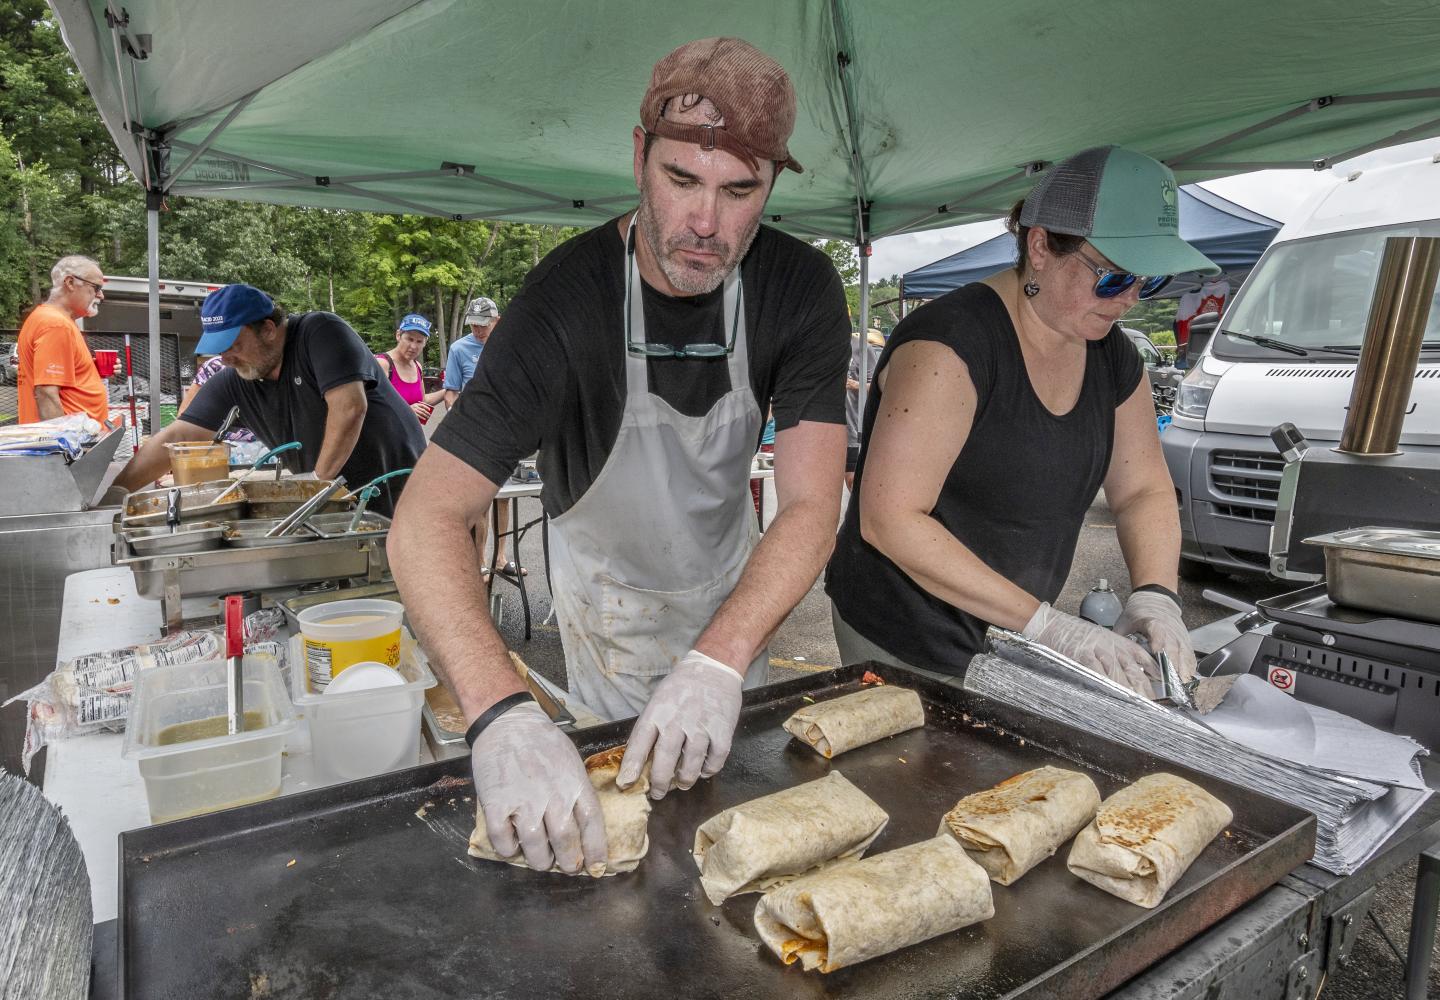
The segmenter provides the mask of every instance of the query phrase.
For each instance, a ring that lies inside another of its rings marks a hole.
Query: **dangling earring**
[[[1040,286],[1036,281],[1034,275],[1021,287],[1026,297],[1033,298],[1040,292]]]

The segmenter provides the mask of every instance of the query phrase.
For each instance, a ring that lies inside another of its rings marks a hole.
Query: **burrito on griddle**
[[[822,778],[731,807],[705,821],[696,831],[693,852],[706,896],[717,905],[732,895],[762,890],[836,860],[860,857],[886,826],[889,814],[835,770]]]
[[[924,711],[919,695],[911,689],[882,685],[801,708],[789,717],[783,725],[784,730],[812,747],[827,759],[886,737],[926,725]]]
[[[1229,806],[1193,783],[1169,773],[1147,775],[1103,801],[1094,820],[1077,836],[1067,862],[1069,870],[1078,877],[1125,900],[1147,908],[1155,908],[1203,850],[1234,818]]]
[[[648,818],[651,808],[648,776],[644,774],[628,789],[621,791],[615,783],[626,746],[622,745],[592,755],[585,760],[586,770],[600,803],[608,841],[608,861],[603,868],[598,866],[575,873],[598,878],[633,871],[648,851]],[[475,828],[470,838],[468,854],[486,860],[499,861],[520,867],[529,867],[521,854],[511,858],[499,856],[488,837],[484,813],[477,803]],[[557,867],[551,867],[550,872],[565,874]]]
[[[834,971],[988,919],[995,914],[988,876],[950,836],[937,837],[860,860],[846,862],[789,883],[764,895],[755,909],[755,926],[763,941],[787,965],[799,960],[806,970]]]
[[[1010,885],[1050,856],[1094,818],[1101,800],[1094,782],[1083,773],[1047,766],[1015,775],[993,787],[964,797],[942,818],[938,833],[951,835],[997,884]]]

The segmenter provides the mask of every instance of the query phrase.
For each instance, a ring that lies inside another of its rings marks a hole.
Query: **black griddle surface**
[[[151,998],[267,997],[927,997],[1094,996],[1111,989],[1275,883],[1312,854],[1314,819],[1303,811],[894,668],[871,666],[889,680],[917,689],[926,701],[927,726],[826,761],[779,728],[807,693],[819,699],[859,689],[860,666],[750,692],[732,753],[721,775],[657,803],[650,821],[650,851],[636,872],[598,881],[539,873],[468,857],[474,805],[466,757],[121,835],[120,974],[123,996]],[[892,817],[870,854],[933,837],[943,814],[962,796],[1041,765],[1078,766],[1108,795],[1143,774],[1166,769],[1198,781],[1233,807],[1236,823],[1210,845],[1156,911],[1135,907],[1072,877],[1065,868],[1068,844],[1012,887],[993,886],[996,914],[990,921],[824,976],[781,965],[762,944],[752,926],[758,895],[739,896],[716,908],[703,898],[690,852],[696,826],[723,808],[839,770]],[[585,753],[622,741],[631,723],[622,721],[576,737]]]

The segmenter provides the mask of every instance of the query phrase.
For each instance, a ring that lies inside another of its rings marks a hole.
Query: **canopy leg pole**
[[[151,435],[157,434],[161,427],[160,402],[163,364],[161,354],[158,264],[159,228],[159,209],[163,194],[157,191],[147,192],[147,263],[148,285],[147,321],[148,329],[149,429]]]
[[[860,298],[859,302],[860,320],[859,338],[861,347],[859,354],[858,392],[859,408],[863,419],[867,399],[870,374],[869,369],[868,331],[870,327],[869,246],[861,244],[857,247],[859,251],[860,281]]]

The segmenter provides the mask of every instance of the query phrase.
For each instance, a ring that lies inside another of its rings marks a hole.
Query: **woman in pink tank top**
[[[431,323],[419,314],[408,314],[401,321],[396,331],[396,347],[385,353],[376,355],[376,360],[387,375],[391,384],[424,425],[435,405],[444,395],[443,388],[428,394],[424,393],[423,377],[419,360],[431,331]]]

